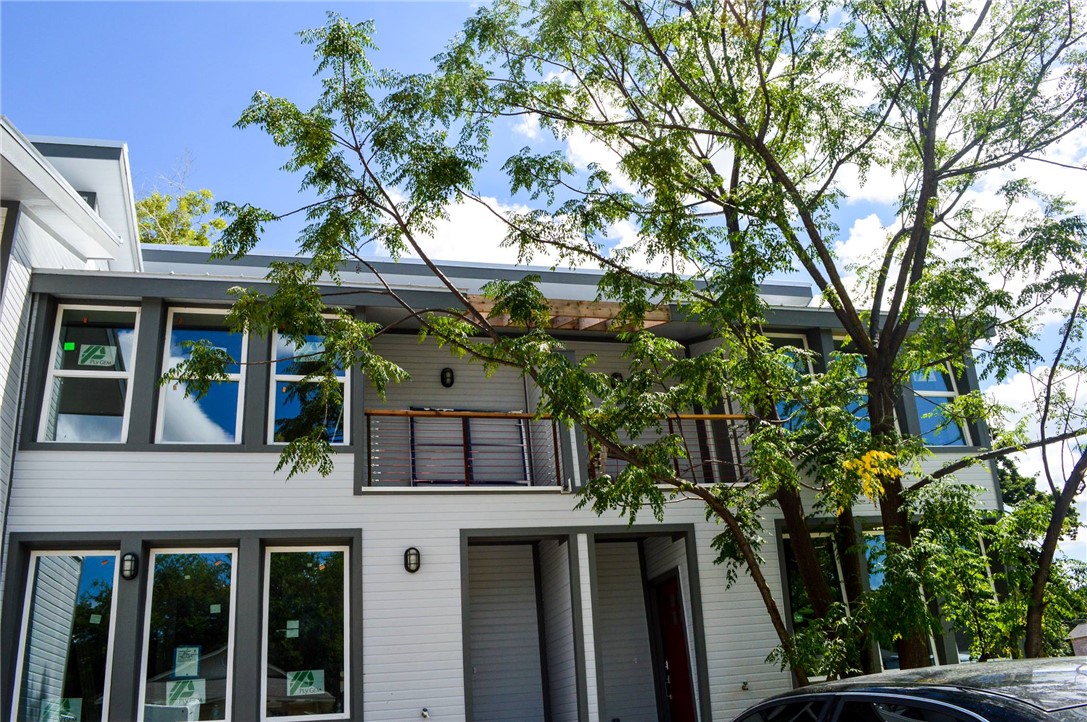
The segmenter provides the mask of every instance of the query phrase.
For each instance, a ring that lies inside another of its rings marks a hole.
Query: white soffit
[[[0,193],[3,201],[19,201],[22,211],[36,219],[59,242],[81,258],[109,260],[115,259],[122,248],[122,239],[87,204],[61,175],[5,117],[0,116]]]

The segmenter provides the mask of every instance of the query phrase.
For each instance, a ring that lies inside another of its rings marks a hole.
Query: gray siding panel
[[[624,722],[655,722],[657,717],[652,658],[637,542],[609,543],[598,542],[595,547],[599,607],[595,616],[597,628],[597,646],[602,658],[604,699],[603,719],[610,720],[618,718]]]
[[[539,544],[546,652],[548,671],[551,722],[578,722],[577,682],[575,654],[571,580],[567,544],[547,539]]]
[[[473,546],[468,549],[470,623],[466,633],[470,649],[473,710],[473,722],[505,722],[511,720],[527,722],[544,722],[544,707],[535,580],[531,545]]]

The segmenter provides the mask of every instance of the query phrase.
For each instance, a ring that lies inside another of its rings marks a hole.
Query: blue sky
[[[128,143],[137,195],[152,188],[159,174],[171,174],[187,151],[194,159],[188,187],[208,187],[221,199],[255,203],[281,212],[297,201],[297,181],[278,169],[287,156],[256,129],[239,130],[232,127],[256,89],[306,105],[318,94],[310,47],[301,45],[295,32],[322,25],[329,9],[354,20],[375,19],[380,49],[374,55],[374,63],[408,72],[424,70],[474,7],[467,2],[241,3],[217,2],[4,2],[0,3],[0,110],[25,134],[120,140]],[[271,238],[268,247],[289,248],[291,238]]]

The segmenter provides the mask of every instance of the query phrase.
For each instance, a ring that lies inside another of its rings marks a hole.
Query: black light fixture
[[[443,367],[440,373],[440,380],[443,387],[448,388],[452,387],[454,383],[454,372],[452,368],[448,367]]]
[[[139,569],[139,561],[138,557],[135,553],[129,552],[122,555],[121,559],[120,574],[123,579],[127,580],[131,580],[137,577]]]
[[[404,567],[407,572],[414,573],[420,569],[421,563],[421,553],[416,547],[410,547],[404,551]]]

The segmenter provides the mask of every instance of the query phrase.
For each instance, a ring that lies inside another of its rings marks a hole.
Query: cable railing
[[[645,432],[634,441],[641,446],[660,439],[665,434],[679,436],[687,457],[673,457],[672,464],[675,476],[695,484],[736,483],[743,481],[743,466],[749,449],[746,440],[750,433],[749,425],[750,417],[745,414],[721,413],[673,414],[663,422],[661,431],[652,430]],[[627,465],[625,460],[609,457],[603,467],[603,471],[615,478]]]
[[[422,409],[372,409],[366,411],[368,485],[374,487],[441,487],[445,486],[506,487],[560,487],[564,476],[560,451],[560,428],[552,418],[518,411],[507,412]],[[636,441],[649,444],[663,433],[679,435],[688,456],[672,461],[675,475],[697,484],[742,482],[749,417],[742,414],[680,414],[668,418],[660,432],[647,432]],[[626,463],[610,457],[602,470],[614,476],[621,472]]]
[[[455,486],[536,486],[558,486],[562,477],[557,424],[549,417],[520,412],[491,412],[421,409],[372,409],[365,412],[368,447],[368,477],[370,486],[401,486],[424,487]]]

